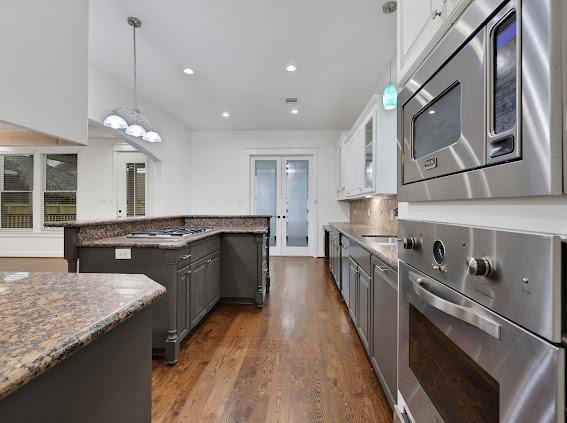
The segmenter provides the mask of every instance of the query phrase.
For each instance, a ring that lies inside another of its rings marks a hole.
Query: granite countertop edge
[[[228,228],[216,228],[211,231],[195,234],[183,239],[174,241],[145,239],[128,238],[126,235],[114,237],[97,239],[80,242],[78,245],[79,247],[100,248],[147,248],[172,249],[177,249],[182,248],[192,243],[220,234],[267,234],[267,228]]]
[[[59,345],[46,353],[31,363],[26,363],[19,367],[15,368],[11,375],[1,375],[0,382],[0,401],[4,398],[28,383],[66,359],[84,348],[136,314],[146,307],[154,303],[159,298],[166,294],[166,289],[157,283],[155,289],[151,292],[144,295],[102,319],[89,326],[69,339],[66,343]],[[14,376],[14,372],[19,374]]]
[[[360,229],[364,228],[366,233],[371,233],[380,234],[380,230],[370,225],[354,224],[347,222],[332,222],[324,226],[324,229],[328,230],[330,228],[337,230],[377,257],[382,260],[391,267],[396,270],[398,269],[398,259],[397,244],[375,244],[363,238],[354,228]],[[397,236],[394,234],[382,234],[386,236]]]
[[[203,219],[207,218],[216,219],[245,218],[271,218],[271,215],[255,215],[251,214],[229,215],[210,215],[200,214],[190,215],[155,216],[138,217],[92,220],[79,220],[63,222],[46,222],[43,226],[50,227],[81,227],[102,225],[109,224],[126,223],[150,221],[160,220],[192,218],[193,219]]]

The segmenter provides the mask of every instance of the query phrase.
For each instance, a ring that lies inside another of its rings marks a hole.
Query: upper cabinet
[[[88,112],[88,0],[63,0],[41,1],[3,0],[0,4],[0,43],[2,54],[2,66],[0,66],[0,90],[2,98],[0,102],[0,120],[53,136],[81,144],[87,144]]]
[[[374,96],[369,103],[351,130],[347,134],[342,136],[337,148],[337,196],[338,200],[360,198],[368,195],[383,194],[395,194],[397,189],[396,154],[396,110],[386,111],[381,106],[381,96]]]
[[[399,0],[397,18],[397,47],[398,73],[398,85],[403,85],[430,52],[460,14],[472,0]]]

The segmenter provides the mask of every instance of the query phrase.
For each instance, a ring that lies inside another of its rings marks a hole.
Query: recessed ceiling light
[[[300,112],[299,111],[297,108],[294,108],[290,110],[291,114],[296,115]]]
[[[192,75],[196,72],[191,68],[186,68],[182,71],[186,74],[188,75]]]
[[[298,69],[297,68],[295,65],[291,64],[287,66],[286,69],[289,72],[294,72]]]
[[[230,113],[226,111],[222,113],[222,117],[225,118],[225,119],[230,117]]]

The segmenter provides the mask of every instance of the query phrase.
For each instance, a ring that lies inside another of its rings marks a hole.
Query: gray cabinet
[[[187,335],[190,328],[189,305],[189,295],[191,275],[191,266],[186,266],[177,271],[176,285],[177,291],[177,299],[176,297],[177,305],[176,309],[177,315],[177,326],[178,336],[182,338]]]
[[[221,296],[221,272],[220,253],[218,252],[212,255],[207,261],[208,271],[208,279],[206,284],[207,300],[207,306],[209,309],[213,307],[220,298]]]
[[[371,343],[371,358],[372,364],[383,386],[390,403],[395,405],[397,393],[397,348],[398,284],[397,272],[375,257],[372,257],[373,278],[371,287],[372,295],[372,320]]]
[[[191,264],[190,298],[190,303],[189,307],[190,315],[190,328],[195,327],[206,313],[207,312],[206,289],[208,277],[208,271],[209,271],[207,259],[205,258]]]
[[[358,270],[358,284],[357,297],[358,311],[357,315],[358,319],[358,323],[357,327],[361,340],[366,350],[370,355],[370,343],[371,335],[370,331],[371,327],[371,302],[372,298],[371,293],[371,278],[360,267]]]
[[[348,271],[349,279],[349,297],[348,306],[351,317],[356,326],[358,325],[357,306],[358,275],[358,266],[354,260],[351,257],[349,260],[349,273]]]

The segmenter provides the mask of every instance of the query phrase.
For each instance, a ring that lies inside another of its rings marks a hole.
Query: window
[[[145,195],[146,185],[145,181],[146,171],[145,163],[132,163],[130,162],[126,164],[126,208],[128,217],[141,216],[145,216]]]
[[[33,228],[33,167],[34,159],[33,155],[0,155],[0,228],[5,229],[29,229]]]
[[[45,188],[43,200],[44,204],[43,213],[43,219],[44,223],[51,222],[59,222],[72,220],[76,220],[76,202],[77,180],[77,154],[47,154],[45,157]]]

